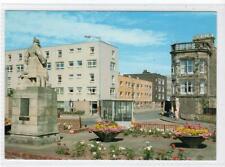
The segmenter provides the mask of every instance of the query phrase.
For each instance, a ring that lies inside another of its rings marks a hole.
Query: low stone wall
[[[203,121],[204,122],[211,123],[215,124],[216,122],[216,115],[211,115],[197,114],[185,114],[181,113],[180,116],[182,119],[189,120]]]

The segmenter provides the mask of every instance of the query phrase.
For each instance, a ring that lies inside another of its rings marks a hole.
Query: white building
[[[117,86],[118,66],[118,49],[111,45],[102,41],[97,41],[95,42],[88,42],[76,44],[62,45],[50,47],[43,47],[42,50],[48,61],[47,67],[49,76],[49,83],[57,92],[58,108],[65,109],[65,111],[78,110],[83,110],[87,113],[96,113],[99,107],[99,100],[110,99],[115,99],[118,85]],[[20,50],[6,51],[6,67],[7,89],[16,89],[19,75],[23,72],[26,67],[24,64],[24,54],[27,49],[22,49]]]

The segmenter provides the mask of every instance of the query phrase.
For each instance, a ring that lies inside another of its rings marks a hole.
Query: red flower
[[[173,155],[172,160],[179,160],[179,157],[178,156],[174,156]]]

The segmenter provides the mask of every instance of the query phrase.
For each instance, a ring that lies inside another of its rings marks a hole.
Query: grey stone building
[[[216,53],[215,40],[214,36],[210,34],[200,35],[193,37],[192,42],[178,43],[171,45],[171,52],[172,67],[171,71],[172,77],[172,93],[174,97],[178,97],[180,100],[180,116],[187,119],[201,119],[204,115],[216,113]]]
[[[150,81],[152,82],[152,101],[155,102],[162,102],[166,99],[167,95],[167,77],[156,73],[152,73],[147,71],[148,70],[144,70],[143,73],[139,74],[125,74],[125,76],[129,76],[137,78],[138,77],[140,79]]]

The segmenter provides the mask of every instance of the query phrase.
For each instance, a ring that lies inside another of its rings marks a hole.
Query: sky
[[[33,37],[39,38],[42,47],[83,42],[87,42],[89,40],[83,37],[87,35],[99,36],[104,41],[118,47],[119,51],[119,70],[121,74],[130,73],[142,73],[144,69],[146,69],[151,72],[158,73],[164,75],[170,75],[171,67],[171,55],[170,57],[171,44],[179,42],[190,42],[194,35],[212,33],[216,38],[216,12],[129,12],[121,11],[123,12],[75,11],[6,11],[5,18],[5,47],[6,51],[31,47]]]

